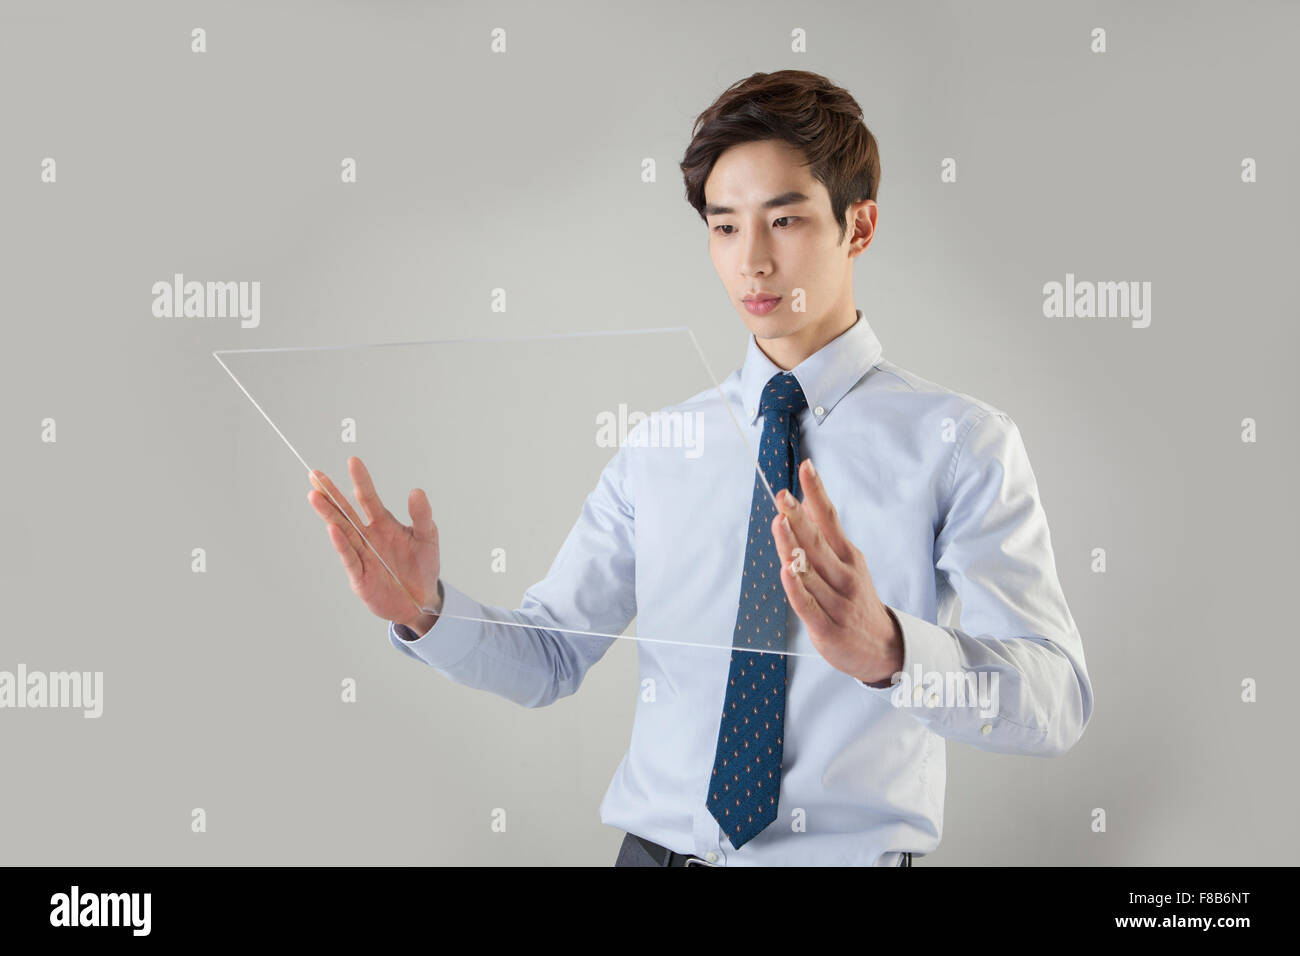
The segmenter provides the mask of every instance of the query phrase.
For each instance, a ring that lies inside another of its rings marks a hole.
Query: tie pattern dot
[[[767,490],[756,471],[731,660],[707,802],[710,812],[737,850],[776,819],[782,765],[786,684],[786,619],[789,605],[780,579],[780,558],[772,539],[771,524],[777,513]],[[785,372],[772,376],[761,395],[760,412],[764,417],[758,462],[774,496],[785,488],[802,501],[797,472],[800,455],[799,414],[808,404],[795,375]]]

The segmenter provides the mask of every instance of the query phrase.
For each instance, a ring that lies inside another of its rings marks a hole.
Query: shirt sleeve
[[[402,638],[416,636],[403,625],[388,621],[389,640],[399,651],[430,666],[457,683],[489,691],[528,707],[544,706],[577,690],[589,668],[603,655],[616,637],[596,635],[621,635],[636,615],[634,509],[629,476],[629,445],[624,444],[608,462],[544,579],[527,589],[519,608],[512,610],[482,604],[443,579],[443,612],[427,633],[411,641]]]
[[[940,626],[892,606],[903,634],[904,668],[895,684],[880,689],[858,681],[867,693],[882,695],[944,737],[989,751],[1044,756],[1061,755],[1078,741],[1092,713],[1093,697],[1079,633],[1069,610],[1057,576],[1046,517],[1019,429],[1009,417],[996,410],[981,409],[954,453],[951,490],[942,527],[934,543],[939,587],[954,590],[961,603],[960,628]]]

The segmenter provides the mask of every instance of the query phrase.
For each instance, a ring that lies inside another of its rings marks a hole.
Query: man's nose
[[[766,245],[752,240],[749,245],[744,249],[741,261],[740,271],[745,277],[762,276],[771,272],[770,256]]]

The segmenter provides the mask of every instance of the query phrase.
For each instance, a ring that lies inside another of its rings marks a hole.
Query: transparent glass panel
[[[411,525],[407,496],[414,487],[426,492],[436,526],[439,577],[484,606],[486,616],[442,610],[449,617],[593,637],[612,637],[721,648],[751,645],[735,637],[738,566],[714,573],[721,597],[709,599],[707,612],[691,616],[649,615],[639,599],[639,615],[626,626],[592,627],[593,621],[617,621],[615,594],[574,595],[559,588],[564,572],[544,584],[576,522],[583,527],[564,558],[566,567],[584,566],[583,583],[596,588],[617,578],[610,567],[652,537],[659,555],[670,542],[675,568],[706,569],[720,561],[719,534],[735,536],[725,553],[738,559],[742,552],[757,477],[775,512],[771,488],[756,465],[758,429],[743,427],[744,412],[727,400],[688,328],[290,348],[219,350],[213,355],[305,469],[302,487],[266,489],[304,509],[312,471],[324,472],[332,484],[322,488],[362,543],[362,560],[393,584],[393,618],[432,611],[437,592],[424,590],[409,540],[384,536],[360,502],[349,459],[360,459],[384,508],[402,525]],[[634,519],[618,513],[615,504],[635,487],[638,501]],[[671,602],[672,592],[641,581],[635,593]],[[638,624],[645,619],[673,621],[658,634]],[[601,477],[620,449],[626,455],[606,482]],[[771,645],[752,650],[785,654]]]

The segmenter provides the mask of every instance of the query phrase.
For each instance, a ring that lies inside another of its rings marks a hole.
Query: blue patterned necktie
[[[737,850],[776,819],[781,772],[786,668],[786,619],[789,606],[779,576],[780,562],[770,527],[777,513],[765,487],[756,472],[730,668],[708,798],[708,808]],[[774,496],[787,489],[802,501],[797,472],[800,455],[799,414],[808,404],[797,379],[787,371],[773,376],[764,389],[759,406],[764,418],[758,462]]]

